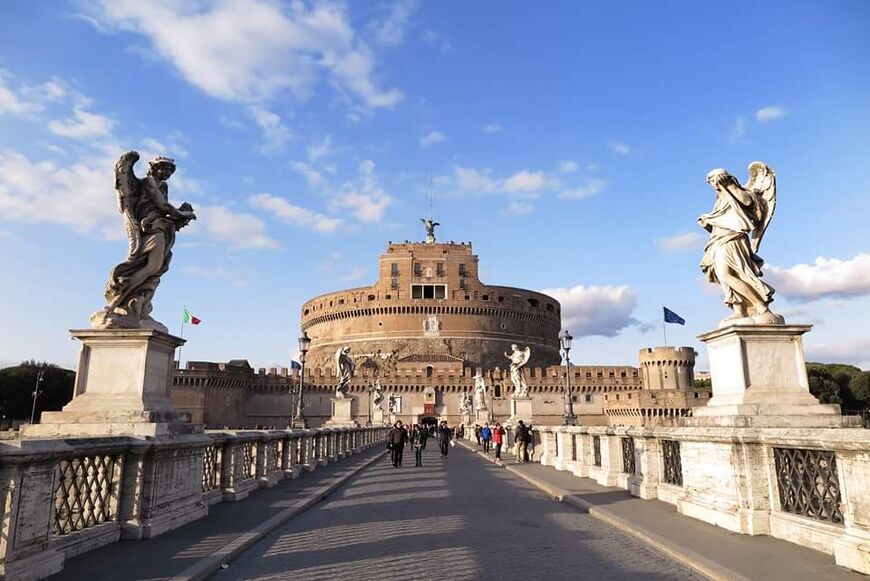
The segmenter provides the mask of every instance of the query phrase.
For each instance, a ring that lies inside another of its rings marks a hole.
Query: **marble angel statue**
[[[431,244],[436,242],[435,233],[435,227],[440,225],[440,223],[434,221],[434,218],[419,218],[423,224],[426,231],[426,242]]]
[[[511,354],[505,353],[505,357],[510,360],[510,377],[514,387],[512,397],[517,398],[527,398],[529,390],[523,373],[523,369],[530,359],[530,347],[527,346],[524,350],[520,350],[516,344],[511,344]]]
[[[336,388],[336,398],[343,399],[346,395],[351,381],[355,372],[355,364],[350,354],[350,346],[346,346],[336,350],[335,358],[336,374],[338,378],[338,384]]]
[[[163,274],[167,272],[171,261],[176,232],[196,219],[192,206],[186,202],[177,208],[169,203],[167,182],[177,168],[173,159],[160,156],[149,162],[147,175],[142,180],[136,177],[133,168],[140,157],[137,151],[128,151],[121,156],[115,166],[115,183],[119,209],[123,219],[128,241],[127,257],[111,271],[105,290],[106,307],[91,316],[91,326],[98,328],[150,328],[167,332],[165,326],[151,318],[152,299]]]
[[[478,372],[474,377],[474,407],[478,410],[483,410],[487,409],[486,403],[487,389],[484,377]]]
[[[699,266],[709,282],[718,283],[723,291],[725,303],[734,313],[722,321],[720,327],[735,323],[748,324],[782,324],[784,319],[770,310],[769,305],[773,301],[774,289],[761,280],[763,260],[757,253],[776,206],[776,178],[774,170],[760,161],[749,165],[749,180],[742,186],[736,178],[723,169],[715,169],[707,174],[706,180],[716,193],[716,200],[712,211],[699,217],[697,222],[710,234]]]
[[[375,380],[375,381],[372,387],[372,403],[373,409],[382,409],[383,399],[384,401],[383,389],[379,378]]]
[[[460,400],[459,411],[460,414],[469,414],[473,412],[473,407],[472,396],[470,392],[464,392],[462,395]]]

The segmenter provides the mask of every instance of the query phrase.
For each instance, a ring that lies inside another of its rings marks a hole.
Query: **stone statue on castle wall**
[[[762,239],[774,213],[776,204],[776,173],[764,163],[755,161],[749,165],[749,180],[742,186],[734,176],[723,169],[715,169],[707,174],[706,180],[716,193],[716,198],[712,211],[699,217],[697,222],[710,233],[700,265],[708,281],[719,284],[723,291],[726,304],[734,313],[722,321],[720,327],[735,323],[746,324],[783,324],[785,319],[770,310],[769,305],[773,301],[774,289],[761,280],[763,260],[757,253]]]
[[[383,394],[383,390],[380,379],[381,378],[377,378],[373,384],[372,389],[372,403],[373,409],[382,409],[382,406],[384,398]]]
[[[523,369],[530,359],[531,354],[531,350],[528,346],[522,350],[515,344],[511,344],[511,354],[505,353],[505,357],[510,360],[510,377],[514,387],[512,397],[517,398],[528,398],[529,389],[526,380],[524,376]]]
[[[461,415],[473,413],[473,405],[472,396],[470,392],[463,392],[460,402],[459,411]]]
[[[396,414],[398,405],[397,399],[396,395],[391,393],[388,397],[388,412],[391,414]]]
[[[136,178],[133,167],[140,157],[137,151],[128,151],[121,156],[115,166],[115,183],[119,209],[123,219],[128,241],[127,257],[111,271],[105,290],[106,307],[91,316],[91,326],[97,328],[149,328],[167,332],[167,327],[151,318],[152,300],[163,274],[167,272],[171,261],[176,232],[196,219],[192,206],[186,202],[177,208],[168,202],[168,180],[176,170],[175,161],[167,157],[158,157],[149,162],[147,176],[142,179]]]
[[[486,401],[487,389],[484,377],[479,372],[473,377],[474,385],[474,407],[478,410],[483,410],[487,409]]]
[[[336,374],[338,378],[338,384],[336,388],[336,398],[343,399],[346,395],[351,381],[355,372],[355,364],[352,358],[349,354],[351,349],[348,345],[337,350],[335,356]]]

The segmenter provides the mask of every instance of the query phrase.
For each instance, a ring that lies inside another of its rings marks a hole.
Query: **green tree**
[[[31,360],[16,366],[0,369],[0,416],[10,420],[29,420],[33,403],[33,393],[40,371],[44,369],[42,380],[39,384],[39,393],[36,403],[36,417],[38,418],[42,411],[58,411],[72,399],[75,377],[75,372],[47,363],[42,363]]]

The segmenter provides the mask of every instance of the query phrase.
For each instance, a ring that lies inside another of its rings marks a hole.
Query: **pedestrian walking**
[[[427,439],[426,430],[415,424],[413,427],[409,438],[415,454],[415,467],[422,467],[422,454]]]
[[[408,434],[401,421],[396,421],[393,427],[388,434],[387,441],[387,446],[391,453],[391,461],[394,468],[399,468],[402,464],[403,449],[406,441],[408,440]]]
[[[449,428],[446,421],[442,421],[438,432],[441,455],[441,459],[446,459],[449,451],[450,444],[453,434],[452,430]]]
[[[490,452],[493,432],[488,423],[488,421],[481,430],[481,439],[483,442],[483,451],[488,454]]]
[[[535,435],[534,430],[532,424],[528,425],[529,436],[530,436],[527,448],[528,454],[528,460],[534,462],[535,442]]]
[[[530,439],[530,433],[528,427],[524,425],[523,421],[519,419],[514,434],[514,440],[516,447],[516,451],[517,461],[520,463],[525,463],[528,459],[527,449]]]
[[[475,424],[474,431],[474,433],[477,445],[480,446],[481,444],[481,427],[477,424]]]
[[[492,440],[495,446],[495,459],[500,462],[501,460],[501,452],[505,437],[506,433],[505,429],[497,422],[494,429],[492,431]]]

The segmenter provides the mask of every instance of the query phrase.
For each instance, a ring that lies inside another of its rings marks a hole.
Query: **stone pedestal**
[[[802,335],[811,329],[811,325],[744,325],[736,324],[700,335],[699,339],[707,344],[712,382],[712,396],[707,406],[694,408],[693,417],[686,419],[686,425],[704,427],[839,427],[857,425],[861,418],[842,416],[838,405],[820,403],[809,391],[802,340]]]
[[[475,420],[477,424],[481,426],[490,421],[490,413],[488,408],[479,408],[475,410]]]
[[[383,408],[375,408],[372,412],[372,426],[382,426],[387,425]]]
[[[177,411],[170,401],[169,396],[175,349],[185,343],[182,339],[154,329],[88,329],[71,331],[71,335],[82,342],[78,366],[73,400],[59,412],[43,412],[40,424],[22,426],[21,437],[95,436],[116,435],[154,436],[202,432],[202,426],[190,423],[188,416]]]
[[[533,417],[532,400],[530,397],[522,398],[511,397],[510,404],[511,413],[510,417],[505,423],[511,426],[515,426],[520,419],[527,425],[533,424]]]
[[[353,398],[346,397],[344,398],[334,398],[331,400],[332,404],[332,412],[331,419],[324,424],[325,427],[356,427],[357,425],[353,418],[352,409]]]

